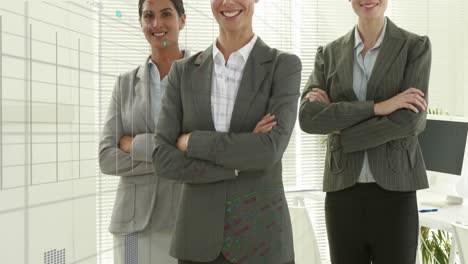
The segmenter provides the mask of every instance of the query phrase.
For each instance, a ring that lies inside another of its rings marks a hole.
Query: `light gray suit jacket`
[[[113,92],[103,130],[99,150],[99,163],[103,174],[121,176],[118,188],[109,229],[113,234],[125,234],[143,230],[147,225],[152,215],[157,218],[153,221],[155,230],[173,227],[180,194],[181,184],[168,179],[154,176],[154,168],[152,164],[152,153],[154,149],[154,135],[155,125],[150,96],[150,76],[147,59],[145,63],[133,70],[118,77]],[[122,152],[119,148],[119,140],[123,135],[134,136],[131,153]]]
[[[298,57],[270,48],[259,38],[255,44],[246,64],[234,108],[229,133],[215,132],[211,110],[211,82],[213,66],[212,46],[205,51],[185,60],[176,62],[171,69],[167,90],[163,100],[162,109],[156,134],[156,149],[153,157],[157,176],[180,180],[184,182],[171,251],[171,255],[179,259],[203,262],[212,261],[222,252],[226,258],[232,262],[282,264],[290,261],[294,258],[291,224],[283,187],[281,158],[287,146],[295,124],[301,74],[301,63]],[[275,113],[278,124],[270,133],[252,133],[258,121],[267,113]],[[188,152],[184,153],[176,149],[175,142],[180,134],[192,132],[188,145]],[[234,169],[240,170],[239,175],[235,175]]]
[[[401,191],[411,191],[428,187],[426,171],[417,136],[424,130],[426,121],[426,112],[415,113],[409,110],[401,109],[387,116],[377,117],[374,113],[374,104],[386,100],[411,87],[417,88],[423,91],[427,98],[431,59],[431,46],[428,38],[415,35],[400,28],[388,19],[386,32],[381,49],[368,84],[367,101],[358,101],[353,89],[354,37],[354,29],[346,35],[323,47],[319,47],[316,57],[314,70],[304,90],[300,107],[299,122],[303,131],[314,134],[328,134],[328,142],[323,186],[323,190],[327,192],[344,189],[355,184],[361,172],[365,151],[368,152],[370,168],[377,183],[386,190]],[[328,105],[318,102],[310,102],[303,97],[315,87],[320,88],[327,92],[332,103]]]

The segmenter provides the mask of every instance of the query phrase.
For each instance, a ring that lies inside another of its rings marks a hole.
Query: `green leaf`
[[[448,263],[450,250],[451,246],[451,234],[447,232],[439,230],[432,230],[426,227],[421,227],[421,237],[420,235],[421,242],[422,260],[423,264],[434,264],[432,263],[446,264]]]

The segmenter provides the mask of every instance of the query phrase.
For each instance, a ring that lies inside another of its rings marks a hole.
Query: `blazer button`
[[[401,144],[403,148],[407,148],[408,147],[408,143],[405,139],[404,142],[403,140]]]

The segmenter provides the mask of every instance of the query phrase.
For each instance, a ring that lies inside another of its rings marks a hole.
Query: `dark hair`
[[[176,10],[179,16],[180,17],[185,14],[185,10],[184,8],[183,1],[182,0],[171,0],[171,1],[175,7]],[[143,5],[146,0],[139,0],[138,6],[139,16],[140,21],[142,17],[143,8]]]

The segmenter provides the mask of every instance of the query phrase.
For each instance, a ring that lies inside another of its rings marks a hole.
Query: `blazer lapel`
[[[358,99],[353,89],[353,78],[354,56],[354,46],[355,42],[354,35],[354,29],[342,38],[341,46],[335,50],[336,58],[336,63],[339,86],[343,91],[345,95],[349,101],[357,101]]]
[[[377,90],[380,86],[378,85],[383,77],[386,75],[390,67],[393,63],[397,57],[403,46],[405,39],[402,35],[400,30],[391,20],[387,18],[387,28],[380,52],[378,56],[370,78],[368,84],[368,86],[366,98],[369,100],[374,100]]]
[[[212,75],[213,65],[212,50],[212,46],[211,46],[203,52],[199,54],[194,63],[194,64],[198,66],[192,73],[191,78],[191,88],[196,108],[200,117],[202,118],[203,122],[203,127],[206,127],[207,130],[215,131],[211,109],[211,95]]]
[[[243,121],[261,85],[265,78],[267,71],[264,64],[267,62],[272,61],[273,56],[270,52],[270,48],[259,38],[258,38],[250,54],[244,69],[243,75],[235,102],[230,125],[230,132],[241,132]]]
[[[133,107],[135,113],[140,113],[142,114],[133,115],[133,118],[138,118],[137,120],[143,119],[144,123],[150,131],[154,131],[154,119],[151,102],[150,90],[150,77],[148,63],[148,58],[144,64],[140,66],[136,75],[139,80],[135,86],[135,95],[136,97],[132,103]]]

